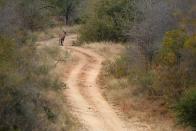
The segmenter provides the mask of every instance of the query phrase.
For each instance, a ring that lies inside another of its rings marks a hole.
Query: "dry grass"
[[[77,34],[78,31],[80,26],[79,25],[75,25],[73,26],[69,26],[63,27],[65,26],[59,26],[54,28],[50,28],[40,32],[35,32],[34,34],[36,37],[38,42],[39,41],[43,41],[48,40],[52,38],[56,38],[59,37],[59,34],[62,33],[63,29],[64,30],[69,34],[67,35],[73,34]]]
[[[102,43],[97,43],[85,44],[81,45],[85,48],[88,48],[95,51],[96,52],[105,58],[107,58],[107,59],[112,61],[113,59],[114,61],[114,58],[120,55],[125,49],[123,45],[119,43],[115,43],[115,44],[111,42],[100,42]]]
[[[180,128],[175,125],[174,118],[171,113],[169,113],[166,107],[165,103],[159,100],[156,100],[156,98],[150,98],[145,96],[141,94],[134,94],[138,87],[134,87],[129,84],[125,78],[121,79],[117,79],[113,78],[110,76],[105,76],[102,74],[101,76],[102,80],[100,83],[105,87],[103,90],[104,95],[109,102],[116,106],[116,108],[120,111],[118,112],[123,112],[124,115],[128,122],[129,122],[131,127],[133,123],[138,123],[139,127],[141,123],[149,126],[151,130],[156,131],[183,131],[186,129]]]

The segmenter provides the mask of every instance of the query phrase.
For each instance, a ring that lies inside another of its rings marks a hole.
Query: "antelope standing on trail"
[[[62,47],[67,33],[65,32],[67,31],[63,31],[59,36],[59,43]]]

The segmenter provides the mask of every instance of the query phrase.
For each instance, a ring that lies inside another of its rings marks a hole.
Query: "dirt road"
[[[78,35],[71,35],[66,38],[65,43],[63,49],[70,52],[75,59],[71,62],[67,62],[68,65],[63,70],[63,78],[69,89],[65,89],[64,92],[71,110],[72,112],[78,119],[84,128],[78,131],[137,131],[153,131],[153,125],[157,126],[153,123],[150,124],[140,120],[138,114],[133,115],[133,119],[127,121],[118,114],[118,116],[116,112],[108,103],[105,99],[101,94],[100,86],[97,83],[98,76],[101,70],[104,59],[99,55],[92,50],[94,49],[89,49],[80,47],[70,46],[76,39]],[[52,39],[37,43],[40,47],[41,44],[42,46],[57,45],[58,41],[57,37]],[[161,127],[157,129],[161,131]],[[64,67],[64,64],[61,65]]]
[[[61,48],[71,53],[74,61],[66,62],[67,66],[62,69],[63,73],[63,79],[67,86],[69,88],[64,90],[64,95],[65,95],[70,108],[72,112],[80,122],[84,128],[79,130],[80,131],[138,131],[151,131],[142,124],[137,122],[125,122],[124,119],[120,119],[119,111],[117,116],[116,110],[114,110],[112,106],[110,106],[101,93],[99,85],[97,83],[98,76],[100,72],[102,67],[102,63],[105,59],[99,55],[92,50],[80,47],[70,46],[76,39],[78,35],[71,35],[67,36],[63,47]],[[38,47],[53,46],[58,46],[58,41],[57,37],[52,39],[46,40],[38,43]],[[64,67],[64,64],[60,65]]]
[[[102,96],[100,92],[99,88],[96,82],[97,78],[98,75],[102,66],[102,64],[101,64],[103,60],[100,56],[89,50],[78,47],[73,47],[67,46],[66,49],[68,49],[75,53],[79,58],[78,64],[71,71],[67,80],[67,84],[69,88],[66,92],[66,94],[73,110],[73,112],[84,125],[87,130],[92,131],[126,131],[126,130],[122,122],[115,113],[114,111],[105,100]]]
[[[65,81],[68,87],[65,91],[65,95],[73,113],[79,120],[84,127],[85,130],[90,131],[151,131],[147,126],[141,123],[135,122],[127,122],[120,118],[112,107],[108,103],[102,95],[99,85],[97,83],[98,76],[102,68],[102,63],[105,59],[99,55],[92,50],[80,47],[71,46],[71,45],[77,36],[71,35],[66,38],[65,43],[63,48],[68,51],[75,55],[72,56],[77,58],[77,62],[70,66],[68,68],[65,74]]]

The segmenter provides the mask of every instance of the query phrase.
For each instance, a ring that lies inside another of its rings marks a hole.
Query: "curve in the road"
[[[127,131],[124,126],[122,121],[119,118],[114,111],[102,96],[98,86],[96,82],[98,74],[99,74],[102,66],[102,64],[101,64],[103,60],[99,55],[89,50],[80,47],[76,47],[68,46],[65,48],[68,49],[75,53],[79,57],[79,61],[77,65],[72,69],[66,82],[69,88],[65,93],[71,106],[73,112],[78,118],[82,123],[88,131]]]

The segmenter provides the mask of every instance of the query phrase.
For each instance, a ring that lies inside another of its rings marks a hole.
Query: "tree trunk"
[[[71,24],[69,22],[69,14],[67,12],[65,15],[65,24],[67,25]]]

